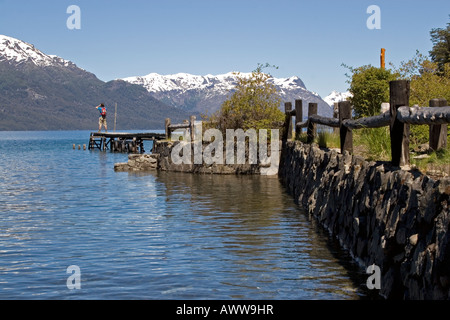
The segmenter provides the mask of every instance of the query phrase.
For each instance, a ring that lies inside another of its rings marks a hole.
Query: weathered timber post
[[[190,120],[184,120],[183,123],[184,127],[184,131],[183,136],[179,137],[179,139],[181,139],[185,141],[187,141],[189,136],[189,140],[191,136],[190,132],[191,124]]]
[[[333,118],[339,119],[339,103],[337,102],[335,102],[333,108]],[[334,128],[333,130],[334,134],[339,134],[339,128]]]
[[[195,135],[195,126],[196,116],[191,116],[190,119],[190,128],[189,126],[190,133],[190,137],[191,141],[194,141]]]
[[[409,124],[403,123],[397,119],[397,111],[399,107],[404,106],[409,107],[410,85],[410,81],[405,80],[390,81],[390,118],[391,116],[390,131],[391,144],[392,164],[394,166],[402,166],[409,165],[410,161],[409,146],[409,140],[410,128]]]
[[[102,151],[105,151],[107,147],[106,142],[106,137],[102,137],[102,145],[101,143],[102,147]]]
[[[446,123],[442,125],[429,125],[429,145],[431,150],[437,151],[447,147],[447,137],[448,127]],[[442,107],[447,106],[447,101],[444,99],[432,99],[429,103],[429,107]]]
[[[316,124],[311,121],[308,121],[307,134],[307,143],[312,143],[316,134]],[[308,108],[308,119],[313,115],[317,115],[318,108],[318,104],[316,103],[309,103]]]
[[[137,141],[136,137],[133,137],[131,145],[131,152],[133,153],[137,153]]]
[[[303,107],[302,100],[298,99],[299,100],[295,100],[295,116],[296,118],[295,123],[298,123],[303,121]],[[297,138],[301,133],[301,131],[302,129],[296,126],[295,127],[295,134]]]
[[[338,102],[339,116],[339,129],[340,137],[341,153],[344,153],[344,151],[348,151],[349,153],[353,153],[353,140],[352,129],[349,128],[343,125],[343,121],[347,119],[352,119],[352,107],[349,101]]]
[[[171,133],[170,132],[169,127],[171,123],[171,122],[170,118],[166,118],[165,121],[165,128],[166,140],[169,140],[170,138]]]
[[[92,133],[90,134],[89,143],[89,150],[93,149],[94,147],[94,139]]]
[[[290,102],[286,102],[285,105],[285,112],[286,116],[285,125],[285,131],[286,129],[285,136],[286,140],[288,140],[292,139],[292,129],[293,131],[292,124],[292,117],[291,113],[292,109],[292,103]]]

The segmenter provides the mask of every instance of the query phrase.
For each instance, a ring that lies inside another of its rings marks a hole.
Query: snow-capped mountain
[[[230,94],[237,83],[238,77],[248,77],[252,73],[243,73],[231,72],[226,74],[216,75],[205,75],[205,76],[182,73],[167,75],[162,75],[155,73],[151,73],[145,76],[129,77],[121,80],[140,85],[147,89],[150,94],[157,99],[172,106],[191,112],[212,113],[219,109],[221,105]],[[302,80],[296,76],[288,78],[271,78],[270,81],[278,88],[283,102],[293,102],[297,99],[303,99],[304,115],[307,115],[308,102],[318,102],[319,114],[326,115],[330,115],[332,111],[328,104],[320,98],[318,94],[307,90]]]
[[[330,107],[333,107],[335,103],[348,100],[346,99],[352,96],[352,95],[349,91],[341,93],[342,92],[332,91],[328,96],[323,99],[326,103],[330,105]]]
[[[32,62],[34,65],[42,67],[49,66],[61,66],[66,67],[75,66],[72,62],[63,59],[57,56],[53,55],[48,55],[35,48],[33,45],[14,38],[3,35],[0,35],[0,61],[8,61],[15,64],[19,64],[27,62]]]
[[[118,107],[117,129],[157,129],[164,128],[164,119],[169,117],[176,123],[188,118],[190,114],[185,113],[181,110],[165,105],[150,95],[143,87],[123,81],[102,82],[95,75],[80,68],[71,62],[56,56],[45,54],[30,44],[17,39],[1,35],[0,40],[0,130],[93,130],[98,129],[98,114],[93,107],[103,102],[109,107],[117,103]]]
[[[174,90],[182,90],[186,91],[196,89],[202,90],[214,87],[214,90],[228,92],[233,89],[237,82],[238,76],[248,77],[252,73],[246,73],[230,72],[230,73],[219,75],[208,75],[204,76],[181,73],[170,75],[161,75],[154,73],[141,77],[130,77],[122,79],[122,80],[144,86],[149,92],[166,92]],[[285,79],[280,79],[272,78],[270,81],[276,85],[285,89],[289,89],[290,86],[297,85],[303,88],[305,87],[302,81],[297,76]]]

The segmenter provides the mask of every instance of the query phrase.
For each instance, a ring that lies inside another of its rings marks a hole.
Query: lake
[[[136,173],[114,173],[114,163],[127,161],[127,155],[96,151],[73,150],[72,145],[88,144],[89,131],[63,131],[59,132],[0,132],[0,299],[158,299],[167,300],[252,299],[263,300],[360,299],[365,297],[364,278],[348,257],[298,206],[276,178],[256,176],[218,176],[160,172]],[[69,290],[68,279],[73,274],[67,271],[69,266],[78,266],[80,289]]]

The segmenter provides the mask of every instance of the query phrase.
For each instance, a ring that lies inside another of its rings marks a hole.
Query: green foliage
[[[448,174],[450,174],[450,149],[448,146],[447,148],[438,150],[439,151],[434,151],[430,153],[428,158],[422,159],[417,159],[411,158],[411,164],[416,166],[420,170],[426,172],[431,169],[432,170],[438,170],[446,172]]]
[[[450,23],[447,23],[447,28],[440,28],[432,29],[430,33],[432,44],[433,42],[433,47],[430,53],[431,60],[437,64],[438,70],[440,73],[444,73],[446,64],[450,63]]]
[[[340,148],[340,137],[338,133],[331,132],[323,130],[324,131],[319,131],[316,140],[317,144],[322,148]]]
[[[354,108],[354,113],[356,118],[371,116],[379,114],[381,105],[384,102],[389,102],[389,82],[397,79],[398,75],[387,69],[376,68],[370,65],[367,65],[355,68],[344,65],[343,66],[349,69],[352,74],[351,76],[347,75],[350,86],[349,90],[353,95],[349,99]]]
[[[354,145],[359,147],[362,151],[363,155],[369,160],[378,161],[389,161],[391,158],[391,153],[390,134],[389,127],[384,127],[380,128],[369,128],[357,130],[353,130],[354,136]]]
[[[300,133],[296,133],[295,138],[295,140],[299,141],[303,143],[307,143],[308,139],[308,136],[306,132],[302,132]]]
[[[400,63],[398,69],[390,63],[392,70],[385,70],[368,65],[357,68],[342,65],[351,71],[351,75],[346,74],[350,85],[349,91],[354,95],[349,99],[354,107],[355,117],[364,117],[378,114],[381,102],[389,102],[389,82],[398,79],[405,79],[410,81],[410,105],[428,106],[431,99],[443,98],[450,102],[450,22],[445,29],[434,29],[430,32],[433,48],[430,52],[431,61],[425,56],[417,51],[415,56],[411,59]],[[389,128],[357,130],[354,136],[356,144],[365,150],[366,156],[374,160],[389,160],[391,151],[390,146]],[[429,142],[429,125],[410,125],[410,142],[412,147]],[[449,161],[448,149],[442,154],[438,152],[431,161]]]
[[[443,98],[450,102],[450,63],[445,64],[442,72],[440,72],[438,64],[430,61],[422,54],[417,51],[415,56],[411,59],[405,62],[402,62],[396,71],[402,79],[410,80],[410,105],[418,105],[422,107],[429,106],[429,100],[437,98]],[[429,131],[428,126],[411,126],[411,132],[410,141],[413,146],[428,142],[429,138]]]
[[[439,72],[439,67],[437,63],[429,61],[424,55],[417,51],[413,58],[405,62],[401,62],[400,65],[396,71],[402,79],[410,80],[411,84],[410,101],[410,105],[429,106],[429,100],[436,98],[444,98],[450,101],[450,62],[443,66],[443,72]]]
[[[270,75],[262,72],[262,69],[269,66],[258,64],[258,68],[252,72],[251,77],[244,77],[237,73],[238,77],[237,84],[232,94],[222,105],[221,109],[211,116],[204,115],[202,119],[206,121],[205,128],[214,127],[224,132],[228,129],[241,129],[246,130],[252,128],[257,129],[281,129],[285,118],[284,114],[279,108],[281,101],[280,97],[275,86],[267,81],[272,77]]]

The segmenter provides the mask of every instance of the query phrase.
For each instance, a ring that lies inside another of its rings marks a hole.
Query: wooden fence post
[[[307,134],[307,143],[312,143],[314,140],[316,133],[316,124],[310,121],[308,121]],[[308,118],[312,116],[313,115],[317,115],[318,108],[318,104],[316,103],[309,103],[308,108]]]
[[[442,125],[429,125],[429,144],[431,150],[437,151],[447,147],[447,137],[448,127],[446,123]],[[444,99],[432,99],[429,103],[429,107],[442,107],[447,106],[447,101]]]
[[[338,103],[339,113],[339,131],[340,135],[341,153],[343,154],[345,150],[353,154],[353,142],[352,129],[348,128],[343,125],[343,121],[347,119],[352,119],[352,107],[350,101],[343,101]]]
[[[292,139],[292,129],[293,131],[292,124],[292,118],[291,114],[292,108],[292,103],[290,102],[286,102],[285,105],[285,115],[286,113],[285,128],[286,132],[284,133],[284,137],[286,141]]]
[[[390,118],[391,116],[390,131],[391,144],[392,164],[394,166],[402,166],[409,165],[410,161],[409,146],[409,142],[410,126],[401,122],[397,119],[397,111],[399,107],[404,106],[409,107],[410,85],[410,81],[405,80],[390,81]]]
[[[170,138],[170,134],[171,136],[170,132],[169,127],[171,123],[171,122],[170,118],[166,118],[165,121],[165,128],[166,140],[169,140]]]
[[[196,116],[191,116],[190,119],[190,134],[191,142],[193,142],[195,137],[195,126]]]
[[[333,118],[339,119],[339,103],[337,102],[335,102],[333,108]],[[334,128],[333,131],[335,135],[339,134],[339,128]]]
[[[303,107],[302,100],[295,100],[295,106],[296,118],[295,123],[298,123],[303,121]],[[296,126],[295,127],[295,132],[297,138],[301,133],[302,129]]]

